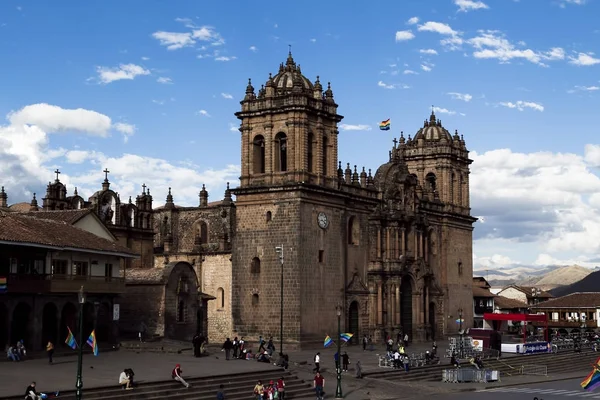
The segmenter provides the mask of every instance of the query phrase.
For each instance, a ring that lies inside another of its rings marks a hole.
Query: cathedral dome
[[[314,86],[309,79],[304,76],[301,72],[300,65],[296,64],[290,51],[285,64],[280,64],[279,71],[275,76],[269,78],[267,82],[266,87],[271,86],[282,92],[294,91],[295,88],[299,88],[296,91],[313,93]]]
[[[452,143],[452,136],[449,131],[442,126],[441,120],[437,119],[433,111],[432,112],[429,121],[425,120],[424,125],[416,134],[413,140],[417,141],[420,139],[427,141],[439,141],[444,140]]]

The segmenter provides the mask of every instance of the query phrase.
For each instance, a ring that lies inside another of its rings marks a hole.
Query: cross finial
[[[292,45],[290,44],[288,45],[289,49],[289,53],[291,54]]]
[[[146,194],[146,187],[145,182],[142,186],[143,190],[142,194]]]
[[[395,138],[393,139],[394,147],[396,147],[397,143],[397,139]]]
[[[59,174],[62,173],[58,170],[60,169],[56,169],[54,172],[56,175],[56,180],[58,183],[59,179]]]
[[[105,181],[108,181],[108,173],[110,173],[110,172],[106,167],[104,171],[103,171],[105,174]]]

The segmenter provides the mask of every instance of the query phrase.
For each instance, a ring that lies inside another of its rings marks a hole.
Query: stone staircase
[[[83,397],[87,400],[135,400],[139,399],[152,400],[164,399],[175,400],[214,400],[220,385],[224,384],[224,390],[227,400],[247,400],[251,398],[254,386],[259,378],[264,383],[284,377],[286,384],[286,399],[305,399],[314,398],[314,392],[311,385],[288,372],[275,369],[271,371],[263,371],[196,378],[191,378],[186,381],[192,386],[186,389],[179,383],[171,380],[158,382],[141,382],[132,390],[124,390],[117,386],[99,388],[83,389]],[[75,391],[61,392],[59,400],[76,400]],[[18,399],[22,400],[22,396],[17,397],[0,397],[0,400]]]
[[[571,351],[560,352],[557,354],[539,354],[511,356],[502,358],[498,360],[494,359],[484,360],[485,369],[499,370],[501,378],[512,376],[521,375],[522,366],[546,366],[548,375],[555,375],[570,372],[586,372],[592,368],[591,366],[600,354],[587,349],[578,354]],[[442,370],[452,368],[449,364],[449,359],[442,359],[441,365],[432,365],[414,368],[409,373],[399,370],[384,368],[364,373],[364,377],[372,379],[395,380],[406,382],[441,382]]]

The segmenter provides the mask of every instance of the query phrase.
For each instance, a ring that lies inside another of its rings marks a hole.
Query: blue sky
[[[194,206],[201,183],[206,183],[213,201],[221,197],[227,180],[235,186],[239,172],[239,134],[235,117],[249,77],[257,89],[287,56],[288,44],[307,78],[330,82],[342,116],[339,160],[375,169],[385,161],[394,136],[414,134],[434,106],[445,127],[463,134],[474,159],[471,190],[473,214],[483,218],[476,226],[475,261],[482,268],[576,262],[595,266],[600,228],[600,180],[597,175],[600,156],[595,121],[600,83],[600,28],[594,16],[600,14],[600,2],[593,0],[493,0],[383,1],[367,5],[307,1],[300,3],[278,2],[106,1],[93,6],[73,1],[50,2],[6,0],[0,3],[0,114],[7,117],[0,121],[0,175],[12,202],[29,201],[33,192],[41,192],[57,166],[62,172],[61,179],[87,196],[99,188],[105,166],[111,170],[111,181],[124,199],[139,192],[142,182],[150,186],[157,206],[161,204],[170,185],[177,203]],[[391,117],[392,131],[377,131],[377,122]]]

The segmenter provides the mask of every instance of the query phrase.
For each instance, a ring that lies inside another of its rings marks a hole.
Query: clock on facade
[[[328,218],[326,214],[322,212],[320,212],[317,217],[318,224],[320,228],[325,229],[328,227],[329,222]]]

